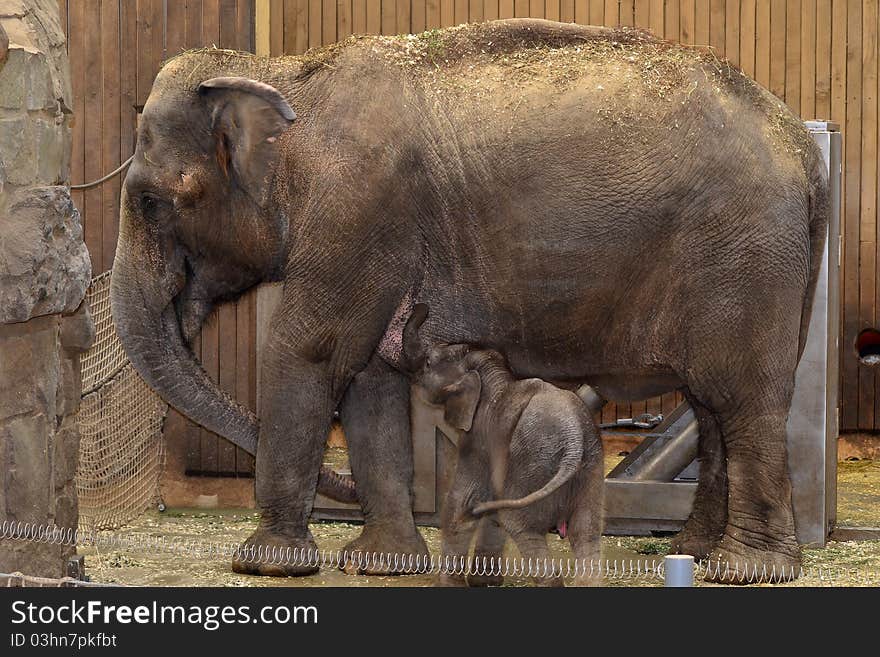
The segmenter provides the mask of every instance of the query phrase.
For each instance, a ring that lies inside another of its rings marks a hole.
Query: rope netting
[[[162,428],[167,406],[143,381],[129,362],[114,328],[110,308],[110,271],[93,278],[86,297],[96,329],[95,343],[81,358],[83,395],[78,417],[81,439],[76,483],[79,500],[80,526],[86,529],[99,530],[119,528],[155,504],[159,498],[159,483],[164,465],[165,453]]]

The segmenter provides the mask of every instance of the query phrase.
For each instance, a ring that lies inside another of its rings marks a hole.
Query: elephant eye
[[[140,200],[141,209],[144,215],[149,218],[154,218],[160,207],[164,205],[164,201],[151,194],[145,193],[141,195]]]

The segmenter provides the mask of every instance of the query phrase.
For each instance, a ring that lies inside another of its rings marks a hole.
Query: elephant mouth
[[[862,331],[858,336],[855,343],[855,349],[860,363],[869,366],[875,366],[880,365],[880,331],[870,328]]]

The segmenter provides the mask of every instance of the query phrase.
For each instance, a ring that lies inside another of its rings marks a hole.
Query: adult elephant
[[[701,471],[695,508],[675,547],[698,556],[789,570],[799,564],[786,460],[785,426],[828,219],[827,183],[819,154],[797,118],[782,103],[714,55],[671,45],[644,33],[531,20],[507,20],[404,37],[361,37],[300,57],[266,59],[216,49],[185,53],[163,66],[144,109],[134,161],[125,180],[111,298],[117,328],[131,360],[153,388],[188,417],[238,444],[257,444],[256,495],[263,520],[246,545],[314,548],[307,524],[332,411],[341,413],[366,524],[349,550],[420,553],[426,550],[413,522],[407,379],[394,367],[402,325],[416,300],[432,307],[422,333],[430,340],[480,344],[504,352],[517,375],[593,385],[608,399],[633,400],[682,389],[699,419]],[[187,345],[213,306],[265,281],[283,281],[283,300],[271,321],[262,364],[261,422],[226,397],[201,369]],[[292,575],[314,573],[314,567],[237,563],[237,572]]]

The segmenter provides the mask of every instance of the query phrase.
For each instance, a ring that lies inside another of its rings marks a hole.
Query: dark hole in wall
[[[865,365],[874,366],[880,365],[880,331],[870,328],[860,332],[856,340],[855,346],[860,362]]]

